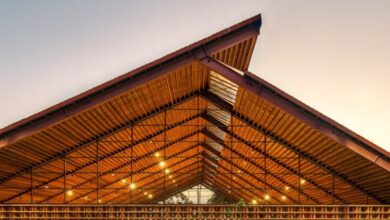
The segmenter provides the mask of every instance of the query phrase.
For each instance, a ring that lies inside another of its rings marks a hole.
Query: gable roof
[[[247,59],[242,64],[241,68],[246,69],[248,68],[251,55],[261,24],[261,16],[258,15],[234,25],[176,51],[144,65],[109,81],[93,88],[76,96],[66,100],[40,112],[0,129],[0,137],[6,139],[0,147],[13,141],[9,137],[13,132],[17,132],[32,126],[31,123],[36,123],[51,124],[47,123],[41,122],[50,115],[52,115],[60,111],[70,111],[72,110],[67,110],[76,104],[81,105],[82,102],[91,97],[98,96],[102,91],[106,91],[128,81],[133,80],[133,78],[146,74],[157,69],[161,75],[164,71],[164,66],[180,66],[176,63],[182,64],[186,62],[190,62],[199,51],[206,50],[211,54],[230,46],[237,41],[248,39],[253,41],[248,49]],[[80,109],[79,112],[89,107],[87,106]],[[169,69],[173,67],[165,67]],[[97,101],[92,104],[98,103]]]
[[[261,190],[247,190],[248,186],[255,186],[254,181],[271,190],[274,197],[284,193],[282,188],[298,177],[306,179],[316,192],[303,192],[301,203],[328,203],[336,197],[338,203],[364,203],[368,200],[374,203],[390,203],[388,188],[390,177],[389,153],[311,108],[262,79],[249,72],[248,67],[261,25],[261,17],[258,15],[114,79],[43,111],[0,130],[0,186],[20,185],[32,169],[36,173],[37,187],[33,191],[39,192],[35,198],[40,202],[58,202],[65,192],[54,188],[61,185],[61,175],[46,177],[39,172],[55,173],[66,157],[71,163],[69,172],[64,174],[72,189],[82,187],[93,190],[82,194],[71,202],[85,203],[82,196],[97,188],[88,177],[80,174],[82,170],[92,171],[96,163],[95,149],[99,148],[98,162],[106,165],[105,170],[100,176],[107,183],[101,190],[109,191],[113,186],[120,187],[120,179],[129,177],[120,173],[130,164],[119,160],[120,156],[136,153],[145,166],[137,167],[139,174],[137,181],[144,186],[153,185],[153,181],[161,181],[157,175],[146,176],[140,171],[156,170],[156,164],[149,160],[155,152],[167,151],[169,156],[167,160],[174,171],[182,177],[180,187],[186,187],[190,182],[202,183],[209,187],[215,187],[228,194],[222,185],[230,179],[222,173],[230,166],[246,172],[251,177],[238,179],[235,184],[243,190],[230,193],[236,197],[243,195],[248,198],[262,194]],[[31,189],[25,188],[20,190],[3,190],[2,202],[25,202]],[[252,166],[255,171],[269,173],[268,182],[228,159],[233,154]],[[269,168],[250,158],[252,153],[272,164]],[[340,188],[331,192],[329,185],[332,180]],[[288,202],[297,203],[296,195],[292,191]],[[282,157],[299,159],[301,166],[297,169],[296,160],[286,161]],[[289,173],[290,177],[276,175],[278,169]],[[180,175],[193,169],[200,170],[193,175]],[[55,186],[50,194],[45,188],[49,183]],[[271,146],[261,146],[255,143],[263,140]],[[296,185],[290,185],[294,192],[300,191]],[[322,173],[321,179],[309,173]],[[169,190],[176,190],[175,184],[170,184]],[[364,181],[367,176],[371,176],[371,181]],[[112,197],[112,202],[121,202]],[[201,164],[197,157],[203,157]],[[182,160],[178,155],[188,158]],[[284,203],[278,199],[275,203]]]

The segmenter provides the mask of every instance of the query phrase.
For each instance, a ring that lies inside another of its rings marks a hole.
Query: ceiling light
[[[251,201],[253,205],[256,205],[257,204],[257,200],[254,199]]]
[[[67,190],[66,194],[69,196],[72,196],[73,195],[73,191],[71,190]]]
[[[286,190],[290,190],[290,187],[289,186],[285,186],[284,189]]]
[[[103,201],[100,199],[98,199],[98,202],[101,203]]]
[[[159,164],[160,167],[163,168],[165,167],[166,163],[164,161],[160,161]]]
[[[169,169],[165,169],[165,173],[168,174],[170,173],[170,170]]]
[[[85,196],[84,199],[87,200],[88,200],[88,196]]]
[[[127,180],[126,179],[122,179],[121,181],[122,183],[126,183]]]
[[[301,184],[305,184],[306,182],[306,180],[305,179],[301,179],[300,182]]]
[[[177,182],[175,181],[177,180],[172,180],[173,183]]]
[[[45,185],[45,189],[48,189],[50,187],[47,185]]]
[[[133,183],[132,182],[129,186],[130,189],[134,190],[136,187],[137,186]]]
[[[172,179],[174,177],[171,175],[169,175],[169,178]]]
[[[269,196],[271,195],[265,194],[264,197],[265,200],[270,200],[271,197]]]
[[[157,152],[153,155],[155,155],[155,157],[159,157],[160,156],[159,152]]]
[[[152,199],[153,197],[152,193],[151,195],[150,193],[148,196],[149,199]]]
[[[142,193],[146,196],[149,194],[146,192]]]
[[[281,200],[285,201],[287,198],[286,196],[282,195],[281,198]]]

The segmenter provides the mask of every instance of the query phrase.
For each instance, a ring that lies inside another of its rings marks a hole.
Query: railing
[[[193,219],[217,220],[218,219],[238,219],[242,220],[257,219],[357,219],[390,219],[390,205],[359,205],[337,206],[320,205],[306,206],[260,206],[252,206],[252,205],[241,207],[226,205],[129,205],[0,205],[0,219],[127,219],[132,220],[151,219],[155,220],[164,219],[186,220]]]

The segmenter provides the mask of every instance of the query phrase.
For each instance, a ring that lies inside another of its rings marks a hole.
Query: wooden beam
[[[257,95],[295,117],[306,124],[319,131],[331,139],[380,167],[390,172],[390,157],[375,147],[372,146],[344,131],[340,129],[341,125],[334,126],[336,125],[330,123],[317,113],[315,113],[310,109],[309,111],[307,106],[302,107],[303,104],[298,105],[297,102],[290,97],[278,90],[276,88],[253,74],[246,72],[244,76],[238,73],[233,69],[209,56],[206,56],[199,59],[201,63],[220,74],[224,77],[256,95]]]
[[[225,101],[214,94],[208,92],[203,95],[204,98],[210,102],[211,102],[223,110],[231,114],[232,116],[248,125],[253,129],[266,136],[270,138],[274,141],[298,155],[301,155],[302,158],[306,160],[325,171],[331,175],[335,175],[335,177],[348,184],[359,191],[367,195],[380,202],[380,203],[384,203],[380,198],[369,192],[362,187],[351,181],[343,175],[337,172],[333,169],[327,166],[310,155],[300,150],[298,147],[291,144],[288,141],[264,127],[260,125],[255,123],[251,120],[243,115],[236,112],[231,104]],[[236,139],[239,136],[235,136]],[[332,194],[332,192],[329,193]]]
[[[141,143],[149,140],[163,133],[186,123],[194,119],[199,117],[202,113],[190,117],[174,124],[172,124],[160,130],[139,140],[137,140],[126,146],[119,148],[116,150],[108,153],[100,157],[99,156],[100,161],[131,148]],[[66,173],[66,175],[70,175],[84,168],[96,163],[98,159],[93,159],[93,160],[78,167],[73,170]],[[4,203],[15,198],[19,197],[19,196],[31,191],[33,189],[27,189],[13,196],[2,201],[2,203]],[[42,187],[48,184],[49,183],[64,177],[64,174],[63,174],[43,183],[35,187],[37,188]]]
[[[248,147],[264,156],[265,158],[269,159],[278,165],[282,167],[288,171],[296,175],[300,178],[302,178],[306,179],[309,183],[313,185],[320,190],[324,192],[330,196],[333,196],[340,201],[344,203],[348,203],[340,197],[334,194],[333,192],[329,191],[316,182],[305,176],[300,173],[289,166],[263,150],[258,148],[255,146],[250,142],[237,135],[232,131],[228,129],[225,125],[210,115],[206,115],[205,114],[204,119],[215,126],[223,132],[236,139]],[[224,143],[224,141],[213,135],[210,132],[210,135],[212,135],[212,138],[223,146],[230,150],[231,148]],[[284,182],[285,184],[290,186],[293,189],[297,189],[295,190],[299,191],[299,189],[293,185],[287,182]],[[239,155],[241,154],[233,149],[232,149],[232,150]],[[310,198],[312,198],[307,195],[305,195],[306,197]],[[318,203],[319,203],[317,199],[316,201]],[[268,173],[272,174],[271,172]],[[276,176],[273,177],[276,178]]]
[[[177,140],[167,144],[160,148],[159,149],[166,147],[164,148],[166,148],[170,147],[175,144],[180,142],[180,140],[184,140],[194,135],[199,132],[195,132],[181,138]],[[185,153],[193,149],[199,145],[197,144],[185,149],[184,149],[176,154],[168,157],[167,156],[167,160],[173,158],[178,155]],[[116,179],[116,180],[105,184],[105,185],[101,186],[101,188],[105,188],[122,180],[121,179],[130,177],[131,175],[132,174],[128,174],[124,176],[123,175],[120,179]],[[123,164],[108,171],[104,172],[105,173],[99,176],[101,176],[108,175],[114,171],[119,169],[127,165],[132,162],[127,162]],[[96,177],[93,177],[74,186],[73,188],[78,188],[84,184],[85,184],[96,179]],[[138,173],[157,165],[158,165],[158,162],[149,165],[140,170],[135,171]],[[44,200],[40,201],[40,203],[43,203],[57,196],[62,194],[63,192],[59,193],[49,197]],[[149,153],[139,158],[137,158],[135,162],[136,162],[151,155],[155,152],[157,152],[157,150],[154,151]],[[96,189],[95,188],[92,192],[88,192],[84,194],[81,195],[80,198],[96,191]],[[78,199],[77,197],[72,200]],[[71,200],[72,201],[67,201],[69,202],[73,201]]]
[[[171,103],[158,107],[147,113],[131,120],[122,123],[103,132],[96,135],[77,144],[78,145],[71,146],[63,151],[53,155],[49,157],[44,160],[31,165],[12,174],[5,177],[0,180],[0,185],[8,181],[13,178],[20,176],[28,172],[32,169],[35,169],[56,160],[60,159],[64,157],[64,155],[69,154],[76,151],[84,148],[96,142],[96,140],[102,139],[121,131],[132,126],[134,126],[171,108],[173,108],[185,102],[190,100],[195,97],[198,97],[200,92],[197,93],[183,96],[175,100]]]
[[[243,170],[244,173],[247,174],[253,178],[257,181],[261,182],[262,184],[266,185],[275,191],[282,195],[284,195],[284,193],[275,187],[268,183],[262,179],[257,177],[252,174],[247,172],[246,170],[241,167],[240,167],[231,161],[230,161],[223,157],[220,159],[231,165],[237,169]],[[253,186],[249,181],[243,179],[242,177],[238,176],[241,180]],[[289,196],[287,196],[290,200],[296,203],[298,203],[298,201],[293,198]],[[205,143],[202,145],[207,149],[212,147]],[[223,169],[228,172],[230,172],[228,169],[222,166],[219,166]],[[212,162],[212,158],[206,156],[205,158],[211,160]],[[247,161],[253,165],[257,166],[254,164],[256,163],[251,163],[251,161],[247,160],[245,161]],[[284,203],[281,200],[277,199],[280,203]],[[316,200],[312,200],[317,203],[319,202]],[[243,158],[242,155],[238,155],[242,158]],[[266,192],[262,190],[264,193]],[[227,149],[231,150],[228,148],[227,148]],[[217,173],[220,174],[222,173]],[[310,198],[312,197],[307,197]]]
[[[2,129],[0,135],[0,148],[10,145],[24,138],[34,134],[49,126],[60,122],[72,116],[79,114],[100,104],[108,101],[112,98],[149,82],[164,74],[171,72],[197,61],[198,54],[213,54],[258,35],[261,24],[261,17],[257,16],[241,23],[198,42],[141,67],[119,77],[111,81],[94,88],[82,94],[37,114],[22,122],[12,125],[5,129]]]
[[[150,186],[149,188],[154,188],[154,186],[160,186],[164,179],[158,179],[158,180],[150,182],[149,182],[141,187],[144,188]],[[171,174],[172,175],[174,175],[186,169],[193,167],[196,169],[198,168],[197,164],[197,162],[194,162],[180,168],[176,171]],[[184,159],[174,164],[176,165],[180,165],[188,160],[186,159]],[[141,191],[137,193],[133,194],[133,197],[137,198],[136,196],[142,195]],[[153,175],[148,175],[148,177],[146,177],[142,178],[142,180],[150,178],[156,174],[151,174]],[[122,200],[121,199],[119,203],[121,203],[124,201],[126,201],[126,198]],[[119,198],[123,196],[123,194],[122,194],[118,196],[116,197]],[[116,199],[117,198],[114,198],[109,201],[112,201]],[[192,156],[195,156],[199,155],[198,153],[194,155]],[[179,180],[182,176],[179,175]],[[200,173],[196,173],[197,176]],[[121,189],[126,189],[126,187],[125,187]],[[193,176],[195,175],[191,175],[191,177]]]

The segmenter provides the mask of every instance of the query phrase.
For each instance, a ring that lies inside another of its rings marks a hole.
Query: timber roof
[[[325,116],[248,71],[252,53],[260,31],[261,19],[259,15],[246,20],[74,97],[0,130],[0,203],[29,203],[33,197],[33,203],[93,203],[100,199],[102,203],[145,203],[156,202],[167,196],[200,183],[233,198],[257,199],[262,200],[265,193],[271,196],[270,204],[331,204],[390,203],[390,161],[388,152]],[[167,177],[159,166],[163,159],[176,182],[165,181]],[[137,183],[137,191],[128,188],[124,181]],[[64,193],[70,188],[74,194],[70,199]],[[146,191],[155,196],[152,200],[144,195]],[[304,187],[299,181],[305,181]]]

